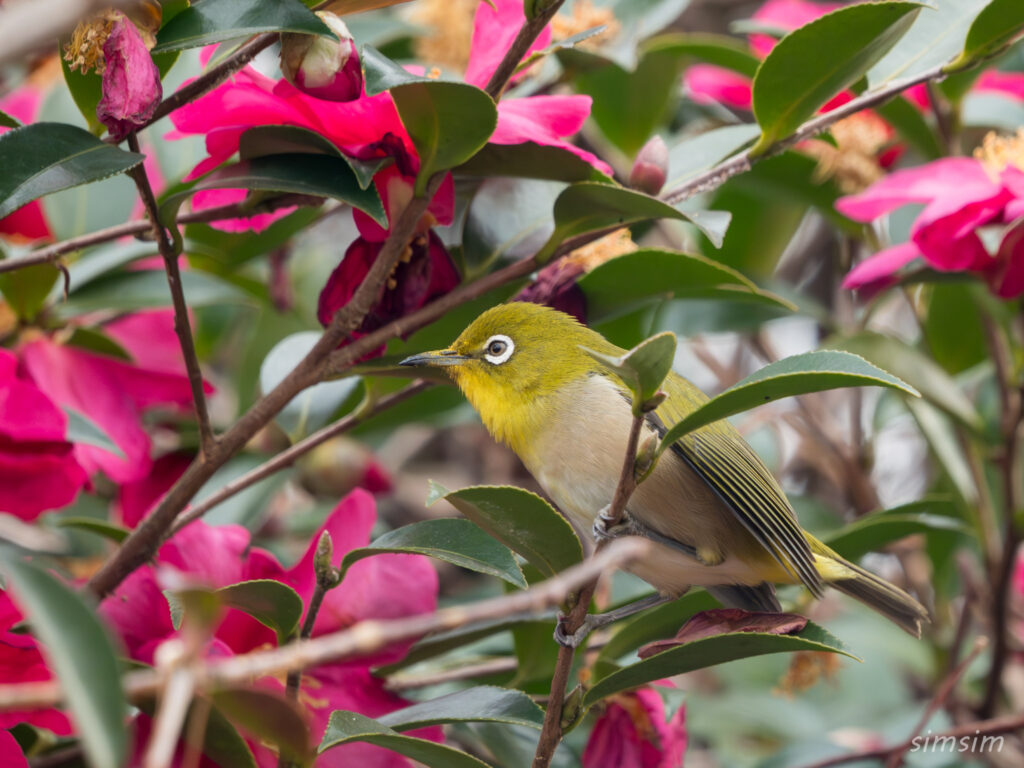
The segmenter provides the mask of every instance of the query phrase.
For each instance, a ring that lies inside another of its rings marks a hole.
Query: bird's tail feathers
[[[929,621],[927,610],[918,601],[902,590],[876,575],[841,558],[833,552],[827,557],[818,556],[819,570],[829,585],[858,600],[892,621],[913,636],[920,638],[922,623]]]

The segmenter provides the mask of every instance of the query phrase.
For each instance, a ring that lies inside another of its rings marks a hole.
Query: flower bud
[[[113,140],[119,141],[146,123],[153,115],[161,100],[162,90],[159,71],[155,64],[137,27],[127,18],[123,16],[117,19],[103,45],[105,64],[102,82],[102,97],[97,106],[97,119],[106,126]]]
[[[638,152],[629,176],[629,185],[633,188],[651,195],[656,195],[661,189],[666,181],[668,165],[668,151],[664,140],[659,136],[653,136]]]
[[[355,43],[344,22],[335,14],[328,12],[316,13],[336,36],[334,40],[320,36],[292,33],[281,34],[281,69],[287,80],[300,91],[315,98],[338,102],[347,102],[357,99],[362,95],[363,81],[361,66]]]

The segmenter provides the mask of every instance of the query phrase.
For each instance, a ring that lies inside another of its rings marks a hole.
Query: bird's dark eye
[[[507,361],[513,353],[515,346],[511,338],[504,335],[499,334],[489,338],[484,348],[484,359],[495,365],[499,365]]]

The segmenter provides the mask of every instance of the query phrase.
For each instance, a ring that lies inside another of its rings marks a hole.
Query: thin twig
[[[525,55],[551,19],[563,4],[564,0],[549,0],[546,6],[537,12],[534,18],[526,20],[520,28],[518,34],[494,71],[485,88],[486,92],[496,101],[498,100]]]
[[[548,768],[563,734],[563,705],[575,652],[571,645],[560,645],[558,653],[548,703],[541,732],[531,768]],[[609,529],[621,522],[629,499],[636,487],[636,464],[639,441],[645,419],[644,414],[634,416],[629,435],[620,476],[612,502],[605,514]],[[583,626],[598,580],[596,576],[592,581],[584,585],[578,594],[571,596],[572,607],[566,616],[559,619],[564,633],[570,636]],[[603,539],[597,543],[594,557],[598,557],[608,541]]]
[[[1024,715],[1015,715],[968,723],[936,734],[930,734],[926,737],[917,736],[892,747],[884,747],[836,756],[806,766],[803,768],[827,768],[853,762],[884,759],[894,752],[904,753],[921,747],[921,741],[926,738],[933,743],[948,744],[951,738],[954,744],[961,738],[975,739],[979,736],[994,737],[1024,729]]]
[[[187,305],[184,295],[179,264],[179,255],[160,221],[158,205],[144,165],[140,164],[128,171],[136,185],[151,223],[158,247],[163,260],[174,311],[174,328],[179,340],[193,399],[200,437],[202,456],[206,457],[210,454],[216,442],[211,426],[204,388],[203,378],[195,348]],[[134,152],[140,152],[138,137],[133,133],[128,135],[129,148]]]
[[[105,596],[115,589],[127,575],[143,564],[158,548],[177,516],[209,478],[297,394],[322,379],[324,363],[333,350],[362,322],[415,233],[420,221],[443,178],[443,174],[435,174],[428,184],[425,195],[411,200],[397,218],[376,260],[349,302],[337,312],[328,327],[314,346],[290,373],[272,390],[255,403],[230,429],[223,433],[209,454],[200,461],[193,462],[157,505],[124,541],[119,549],[89,581],[88,588],[98,597]]]
[[[526,590],[469,604],[444,608],[432,613],[401,618],[366,620],[340,631],[276,648],[228,658],[209,658],[200,661],[199,688],[203,690],[250,683],[255,678],[277,675],[292,669],[303,669],[371,654],[395,643],[417,639],[429,634],[520,614],[539,616],[564,600],[567,595],[606,571],[623,567],[650,554],[650,543],[633,537],[614,542],[600,553]],[[0,685],[0,711],[43,709],[57,705],[63,698],[58,680]],[[133,702],[153,696],[163,684],[163,678],[155,669],[130,671],[123,678],[126,695]]]
[[[385,684],[385,688],[390,691],[396,693],[448,683],[512,672],[516,671],[519,663],[515,657],[501,657],[473,664],[463,664],[456,668],[436,672],[417,675],[393,675],[388,678]]]
[[[431,386],[429,382],[418,380],[399,391],[379,398],[365,408],[360,409],[317,431],[260,465],[225,485],[219,490],[178,516],[168,536],[172,536],[183,528],[226,500],[263,479],[291,465],[300,457],[330,439],[355,428],[379,413],[406,400]]]
[[[142,235],[152,231],[152,223],[146,218],[117,225],[62,241],[30,252],[20,257],[0,260],[0,274],[40,264],[55,262],[63,255],[124,237]],[[204,223],[275,211],[287,207],[309,204],[310,196],[290,194],[272,198],[254,206],[243,201],[197,211],[183,213],[177,217],[177,224]]]

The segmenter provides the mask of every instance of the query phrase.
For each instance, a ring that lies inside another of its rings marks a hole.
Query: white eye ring
[[[484,358],[492,364],[499,365],[507,361],[513,353],[515,349],[515,345],[511,338],[505,335],[498,334],[489,338],[485,346]]]

